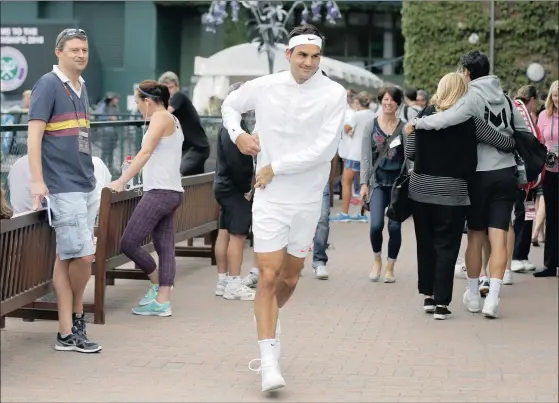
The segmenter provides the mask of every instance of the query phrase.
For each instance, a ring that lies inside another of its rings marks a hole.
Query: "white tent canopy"
[[[223,50],[207,58],[195,57],[195,75],[200,77],[194,89],[193,96],[193,104],[202,115],[210,96],[216,96],[222,99],[226,96],[230,81],[246,80],[269,74],[269,70],[267,53],[263,50],[259,52],[257,43],[244,43]],[[384,82],[374,74],[360,67],[323,56],[320,63],[320,67],[330,78],[343,84],[365,89],[380,88]],[[289,63],[285,56],[286,45],[276,45],[273,71],[276,72],[289,69]]]

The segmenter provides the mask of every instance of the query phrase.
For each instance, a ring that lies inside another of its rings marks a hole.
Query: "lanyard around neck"
[[[72,92],[73,91],[69,85],[61,80],[60,81],[66,93],[70,99],[74,108],[74,110],[76,117],[78,125],[79,127],[79,122],[80,120],[77,107],[73,97]],[[84,107],[85,117],[87,120],[88,110],[88,104],[87,99],[83,104]],[[82,103],[82,101],[80,97],[78,97],[79,102]],[[81,84],[82,86],[82,91],[83,89],[83,84]],[[54,72],[52,73],[56,75]],[[58,76],[56,77],[60,79]]]

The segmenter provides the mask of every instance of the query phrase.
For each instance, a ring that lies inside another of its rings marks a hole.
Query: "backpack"
[[[534,133],[530,132],[517,130],[514,125],[514,116],[513,103],[507,95],[506,97],[511,110],[511,117],[510,124],[513,131],[513,136],[516,143],[516,157],[519,162],[519,167],[523,165],[525,169],[526,179],[527,183],[521,185],[523,189],[538,181],[538,178],[544,169],[547,155],[547,149],[545,146],[537,136],[538,131],[534,129]]]

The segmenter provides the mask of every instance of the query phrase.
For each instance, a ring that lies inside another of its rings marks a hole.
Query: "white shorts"
[[[252,229],[254,240],[254,253],[268,253],[278,251],[287,247],[287,253],[297,258],[305,258],[313,241],[321,212],[322,202],[298,205],[273,203],[259,198],[255,198],[252,209],[253,214]]]

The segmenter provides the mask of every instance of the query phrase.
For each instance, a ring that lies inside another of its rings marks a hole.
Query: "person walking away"
[[[230,138],[226,128],[222,127],[218,134],[216,173],[214,184],[214,194],[221,208],[218,238],[216,244],[216,257],[218,269],[218,281],[215,294],[229,300],[235,300],[254,301],[255,291],[242,283],[241,273],[244,245],[252,223],[252,182],[254,174],[254,162],[251,156],[242,154]],[[243,113],[240,125],[244,132],[249,133]],[[244,83],[240,82],[232,85],[229,90],[229,94],[241,87]]]
[[[463,301],[470,312],[482,312],[486,318],[497,318],[499,314],[500,291],[507,262],[507,236],[518,183],[517,176],[517,164],[513,153],[503,153],[490,144],[478,143],[478,161],[476,177],[470,183],[469,193],[471,202],[467,217],[468,229],[468,245],[466,253],[466,264],[468,275],[469,292],[464,293]],[[528,128],[516,108],[511,109],[499,82],[499,78],[489,74],[489,60],[485,54],[475,50],[464,55],[461,60],[462,70],[468,82],[468,91],[462,99],[446,111],[417,119],[407,125],[405,131],[409,134],[413,129],[440,130],[464,122],[473,116],[484,120],[493,128],[506,135],[512,136],[511,118],[516,130],[527,132]],[[482,248],[487,235],[491,244],[490,275],[490,289],[481,310],[481,298],[479,292],[479,279],[482,257]]]
[[[544,253],[544,268],[533,275],[536,277],[544,277],[557,276],[558,265],[559,261],[559,251],[558,247],[559,241],[559,163],[557,160],[559,153],[559,99],[558,95],[559,81],[555,80],[551,86],[545,104],[545,109],[540,114],[538,118],[538,126],[542,132],[548,152],[545,175],[543,181],[543,188],[545,204],[546,223]]]
[[[480,118],[471,118],[464,122],[438,131],[432,130],[419,130],[409,135],[405,149],[407,158],[414,161],[414,168],[411,174],[409,185],[409,197],[413,202],[412,207],[417,246],[418,276],[418,291],[425,296],[424,310],[440,321],[452,317],[448,307],[452,301],[454,266],[459,252],[467,209],[470,204],[468,189],[468,182],[474,179],[477,162],[477,151],[476,142],[484,142],[510,153],[513,149],[515,144],[511,137],[506,136],[491,128]],[[450,109],[467,91],[467,84],[462,73],[448,73],[440,81],[432,102],[419,116],[428,116]]]
[[[129,166],[117,180],[112,182],[108,187],[117,193],[123,191],[127,183],[131,180],[143,169],[143,195],[129,220],[121,239],[121,252],[131,259],[147,276],[150,282],[147,292],[136,307],[132,309],[132,313],[137,315],[166,317],[172,315],[170,298],[176,272],[174,217],[175,210],[181,205],[184,191],[182,185],[180,172],[181,148],[184,138],[179,120],[168,111],[170,93],[166,86],[153,80],[144,80],[135,89],[135,101],[145,120],[150,119],[149,129],[143,134],[142,147]],[[142,243],[150,234],[159,259],[159,267],[149,252],[142,248]]]
[[[324,186],[329,177],[331,162],[337,150],[347,105],[346,92],[342,86],[318,72],[323,39],[319,31],[311,24],[296,27],[290,34],[286,55],[290,65],[289,71],[264,76],[248,82],[225,99],[222,108],[223,121],[232,139],[242,152],[253,156],[258,154],[253,214],[254,252],[256,252],[260,277],[255,300],[255,311],[260,352],[260,368],[263,393],[286,386],[279,365],[280,352],[276,337],[278,318],[278,308],[282,308],[294,292],[319,220]],[[253,109],[256,113],[260,143],[240,127],[241,114]]]
[[[348,222],[352,221],[359,222],[367,222],[367,217],[358,213],[354,215],[349,214],[350,201],[352,197],[354,177],[359,175],[360,170],[361,150],[364,134],[371,129],[375,114],[369,107],[371,97],[367,92],[363,91],[358,94],[355,99],[355,106],[353,116],[353,125],[352,129],[348,134],[348,152],[347,157],[344,161],[344,167],[342,177],[342,205],[341,210],[337,215],[330,217],[330,221],[337,222]]]
[[[508,247],[508,255],[507,268],[503,280],[503,285],[509,285],[513,284],[513,272],[522,272],[535,270],[535,266],[528,259],[530,250],[533,224],[536,215],[535,206],[537,191],[541,184],[541,174],[536,181],[523,185],[519,185],[517,192],[517,198],[513,212],[511,225],[507,239]],[[543,143],[543,138],[539,129],[532,119],[532,117],[537,108],[538,93],[534,85],[527,85],[520,88],[517,93],[516,98],[513,102],[513,106],[519,111],[529,129],[538,140]]]
[[[404,139],[402,135],[403,121],[396,116],[397,111],[403,100],[403,92],[398,87],[389,86],[381,89],[378,96],[378,100],[381,104],[381,114],[372,121],[372,128],[365,128],[361,151],[361,173],[360,177],[361,189],[361,198],[369,205],[370,217],[370,240],[374,255],[373,265],[369,275],[370,280],[374,282],[379,280],[382,268],[382,259],[383,233],[386,209],[390,204],[393,184],[400,173],[405,162],[404,147]],[[388,246],[388,258],[384,280],[385,283],[395,283],[394,270],[395,264],[401,245],[401,223],[388,219],[388,226],[389,239]]]
[[[208,139],[197,112],[189,98],[185,94],[180,91],[180,85],[178,77],[175,73],[169,71],[162,74],[159,79],[159,83],[166,85],[171,95],[168,110],[179,120],[184,136],[184,141],[182,145],[182,157],[180,170],[181,176],[187,176],[201,174],[205,172],[205,163],[210,154],[210,147]]]
[[[57,35],[54,51],[58,61],[51,72],[44,75],[38,80],[32,90],[28,127],[28,156],[31,179],[30,186],[34,211],[39,208],[43,199],[49,197],[52,216],[52,224],[56,233],[57,253],[53,274],[53,282],[57,300],[59,327],[54,348],[59,351],[75,351],[83,353],[101,352],[102,346],[88,339],[83,311],[83,295],[91,273],[91,265],[95,251],[93,230],[100,201],[98,194],[94,191],[96,183],[91,153],[90,128],[90,111],[86,85],[81,75],[87,66],[89,53],[88,39],[84,29],[68,28]]]

